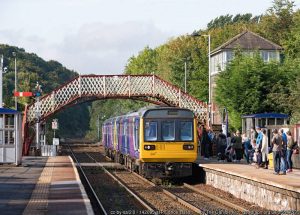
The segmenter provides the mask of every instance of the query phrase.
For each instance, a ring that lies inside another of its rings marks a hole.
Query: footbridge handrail
[[[27,122],[29,123],[34,122],[37,117],[37,113],[39,112],[39,118],[42,120],[50,116],[64,107],[75,103],[78,101],[114,98],[122,98],[142,100],[158,104],[164,103],[170,106],[174,106],[187,108],[193,111],[197,119],[203,122],[207,116],[207,104],[199,100],[184,92],[180,89],[155,75],[82,75],[77,77],[46,95],[40,98],[40,102],[35,102],[28,106],[27,113]]]

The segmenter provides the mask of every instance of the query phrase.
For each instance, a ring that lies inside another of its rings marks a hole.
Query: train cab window
[[[162,124],[162,137],[164,141],[171,141],[175,140],[175,121],[163,121]]]
[[[157,141],[157,131],[158,123],[156,121],[152,121],[150,122],[146,122],[145,125],[145,141]]]
[[[180,140],[183,141],[192,141],[193,139],[193,134],[192,130],[193,128],[192,124],[193,125],[191,121],[181,121],[180,124]]]

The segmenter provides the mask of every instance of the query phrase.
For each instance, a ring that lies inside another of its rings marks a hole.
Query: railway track
[[[82,153],[74,152],[70,146],[68,145],[69,152],[76,163],[80,172],[86,183],[89,193],[91,193],[93,199],[92,204],[95,210],[96,214],[130,214],[131,211],[137,211],[143,214],[150,214],[151,208],[146,206],[148,205],[139,199],[132,193],[128,192],[124,186],[118,181],[112,180],[111,176],[107,174],[103,168],[97,164],[94,160],[90,158],[86,152]],[[94,164],[92,165],[84,166],[87,164]]]
[[[201,191],[187,184],[183,186],[175,186],[168,187],[158,186],[137,174],[121,168],[106,168],[103,162],[108,162],[104,155],[99,152],[98,153],[92,152],[83,152],[80,156],[84,157],[82,163],[85,159],[89,159],[89,163],[91,161],[107,175],[120,185],[144,207],[144,212],[136,210],[135,214],[239,214],[247,212],[248,210],[242,207],[235,205],[212,194]],[[106,183],[109,180],[105,180]]]

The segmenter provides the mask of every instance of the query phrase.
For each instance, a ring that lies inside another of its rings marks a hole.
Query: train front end
[[[140,173],[146,177],[151,178],[155,177],[158,178],[164,178],[168,177],[173,178],[192,176],[192,165],[197,157],[197,141],[196,120],[192,111],[186,109],[174,108],[162,108],[160,109],[152,109],[146,111],[141,119],[140,134],[141,145],[140,148]]]

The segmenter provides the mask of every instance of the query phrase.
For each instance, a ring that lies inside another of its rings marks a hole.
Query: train
[[[116,162],[123,164],[129,169],[136,172],[146,178],[180,178],[192,175],[192,167],[197,157],[197,136],[196,119],[192,111],[187,109],[174,107],[159,107],[155,106],[141,109],[137,111],[105,120],[102,125],[102,141],[106,155]]]

